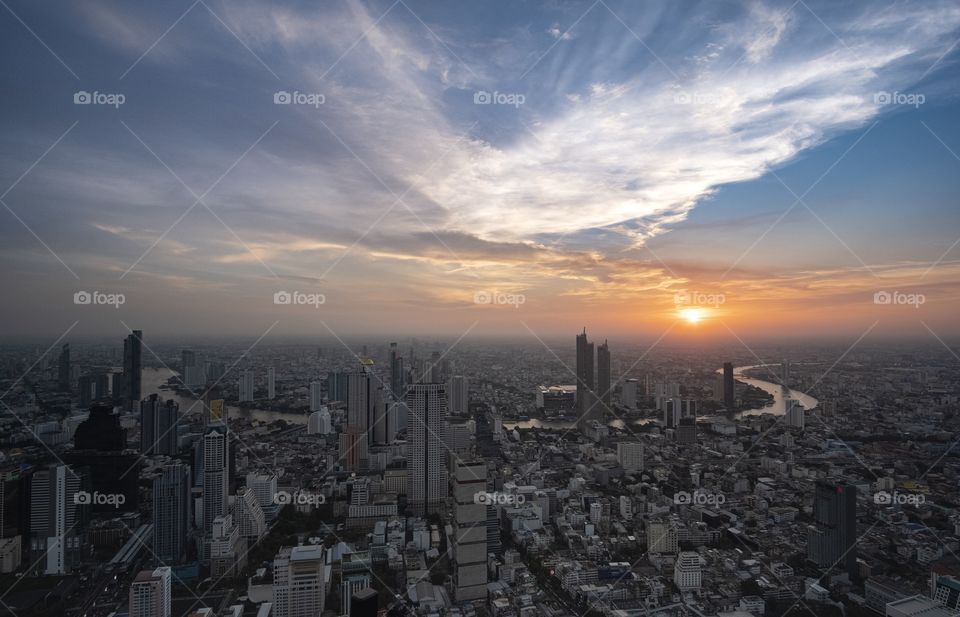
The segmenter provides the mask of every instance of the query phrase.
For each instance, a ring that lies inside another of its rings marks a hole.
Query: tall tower
[[[857,576],[856,525],[856,486],[837,481],[821,480],[816,483],[813,510],[814,525],[808,531],[808,559],[819,567],[832,567],[836,564],[841,566],[852,577]]]
[[[276,398],[276,368],[272,366],[268,368],[267,377],[267,398],[272,400]]]
[[[607,340],[597,348],[597,392],[602,403],[601,414],[605,411],[612,409],[611,374],[611,358]]]
[[[448,410],[451,415],[467,415],[469,404],[469,383],[465,376],[456,375],[450,377],[448,385]]]
[[[240,372],[238,387],[238,401],[242,402],[254,400],[254,374],[252,370],[247,369]]]
[[[443,451],[444,446],[442,441],[443,427],[447,412],[447,399],[444,385],[439,383],[417,383],[407,389],[406,399],[409,416],[407,429],[408,441],[408,502],[416,512],[428,511],[441,504],[447,495],[446,458]]]
[[[154,524],[153,549],[161,562],[178,564],[185,555],[190,527],[191,482],[189,465],[173,464],[162,467],[161,475],[153,480],[153,520]]]
[[[584,328],[583,333],[576,336],[576,371],[577,381],[576,386],[577,408],[581,423],[585,423],[591,419],[596,407],[594,392],[594,344],[589,342]]]
[[[76,529],[79,525],[80,504],[90,501],[90,492],[81,499],[81,477],[66,465],[52,465],[46,469],[35,472],[31,478],[30,507],[31,559],[46,575],[62,575],[70,571],[80,549],[80,539]]]
[[[134,330],[124,339],[123,390],[123,406],[126,411],[134,411],[141,397],[142,371],[142,344],[143,336],[141,330]]]
[[[211,533],[214,519],[227,513],[228,505],[228,485],[229,481],[228,464],[228,439],[225,425],[211,425],[210,430],[204,435],[202,447],[203,465],[203,532]]]
[[[403,359],[398,353],[397,342],[390,343],[389,359],[390,363],[390,389],[394,400],[399,401],[403,399],[404,383]]]
[[[456,602],[462,602],[486,597],[487,573],[487,505],[485,499],[479,499],[478,495],[485,493],[487,485],[487,469],[486,462],[463,462],[456,466],[454,491],[456,528],[456,543],[454,549],[456,568],[454,575]]]
[[[62,391],[69,391],[71,386],[70,379],[70,370],[71,366],[70,361],[70,351],[69,344],[64,344],[62,347],[58,362],[58,388]]]
[[[723,402],[728,411],[733,410],[735,406],[733,363],[727,362],[723,364]]]
[[[140,407],[140,446],[141,454],[148,455],[161,455],[175,456],[178,451],[178,438],[177,427],[179,406],[172,400],[168,400],[164,403],[155,392],[141,402]]]

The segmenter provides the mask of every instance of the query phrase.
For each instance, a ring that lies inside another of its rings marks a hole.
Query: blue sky
[[[721,289],[747,306],[780,310],[798,298],[815,298],[822,310],[850,310],[849,331],[859,331],[860,299],[879,288],[923,286],[931,298],[929,319],[949,329],[948,306],[956,297],[957,251],[948,251],[960,234],[957,71],[960,6],[949,2],[485,2],[175,2],[158,4],[92,1],[64,6],[6,0],[0,11],[0,48],[4,58],[0,182],[7,208],[0,210],[4,278],[14,298],[0,314],[18,332],[52,332],[77,317],[67,298],[80,288],[125,292],[124,318],[151,323],[161,333],[254,331],[277,310],[268,300],[276,289],[319,290],[329,298],[323,314],[347,331],[366,331],[385,314],[411,330],[460,331],[479,315],[494,325],[517,316],[477,308],[472,301],[477,289],[526,294],[525,318],[561,332],[587,314],[618,314],[639,303],[666,311],[678,289]],[[120,106],[74,104],[77,91],[124,96]],[[89,333],[113,332],[116,314],[84,314]],[[289,333],[315,325],[317,314],[307,311],[284,318]],[[192,298],[188,323],[170,317],[184,296]],[[299,93],[307,104],[275,104],[277,92]],[[622,318],[613,328],[635,329]]]

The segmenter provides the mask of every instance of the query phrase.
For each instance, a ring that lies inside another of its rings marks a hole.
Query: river
[[[814,408],[819,404],[817,399],[805,393],[795,390],[785,388],[778,384],[762,380],[746,377],[741,373],[746,370],[767,366],[771,367],[780,365],[761,365],[734,367],[734,376],[737,381],[759,388],[773,395],[774,399],[771,405],[765,407],[747,410],[738,413],[735,417],[755,416],[765,413],[782,416],[785,412],[785,400],[790,399],[797,400],[807,411]],[[722,374],[722,368],[717,371]]]

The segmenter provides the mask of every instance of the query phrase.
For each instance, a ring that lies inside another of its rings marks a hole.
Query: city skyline
[[[0,141],[5,275],[4,340],[62,332],[77,320],[76,336],[109,337],[128,324],[147,324],[155,336],[249,335],[277,323],[271,335],[357,334],[516,335],[560,336],[587,323],[602,324],[606,335],[656,337],[670,326],[675,339],[808,336],[854,339],[872,325],[875,337],[955,337],[960,213],[953,205],[960,174],[955,35],[960,11],[949,2],[917,2],[875,10],[871,5],[819,3],[690,4],[692,19],[666,5],[607,2],[530,4],[451,10],[424,3],[355,1],[325,6],[198,3],[135,9],[111,2],[90,2],[56,12],[18,1],[4,7],[2,48],[13,61],[1,78],[12,95],[0,103],[10,129]],[[301,292],[306,304],[275,305],[277,292]],[[123,304],[100,304],[94,292],[123,295]],[[91,305],[75,304],[76,293],[92,294]]]

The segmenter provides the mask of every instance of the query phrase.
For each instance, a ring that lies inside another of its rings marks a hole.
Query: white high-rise
[[[216,426],[203,436],[203,499],[202,503],[203,531],[208,534],[212,529],[214,519],[227,513],[228,503],[228,440],[225,427]]]
[[[79,536],[76,532],[78,504],[85,502],[80,497],[81,478],[73,470],[64,465],[54,465],[34,473],[31,484],[30,506],[31,558],[38,566],[44,562],[44,573],[48,575],[63,575],[71,569],[72,557],[76,555],[79,549]]]
[[[325,560],[324,549],[322,545],[283,547],[275,558],[273,566],[273,617],[319,617],[323,612],[326,592],[325,575]]]
[[[153,570],[146,570],[140,571],[132,583],[129,592],[129,598],[128,613],[130,617],[171,617],[171,567],[159,567]]]
[[[238,389],[238,400],[241,402],[250,401],[254,401],[254,374],[252,370],[245,370],[240,373]]]
[[[443,502],[447,495],[446,454],[442,438],[444,422],[447,412],[447,399],[444,385],[440,383],[418,383],[410,386],[407,391],[406,398],[409,415],[407,431],[408,449],[408,489],[407,494],[409,502],[417,511],[428,511]]]
[[[272,473],[263,473],[251,472],[246,475],[246,486],[253,491],[256,496],[258,502],[262,508],[266,508],[274,504],[278,489],[278,479],[276,475]]]
[[[680,552],[675,563],[674,576],[674,582],[681,591],[696,590],[700,590],[702,574],[699,555],[695,552],[684,551]]]
[[[456,375],[450,378],[448,384],[448,410],[451,415],[464,415],[468,413],[469,401],[469,383],[465,376]]]
[[[310,411],[313,412],[318,411],[323,407],[322,386],[322,382],[318,381],[314,381],[310,383],[309,391],[310,393]]]
[[[312,435],[316,434],[325,435],[332,432],[332,422],[331,415],[327,407],[323,406],[321,409],[310,414],[308,418],[308,435]]]

